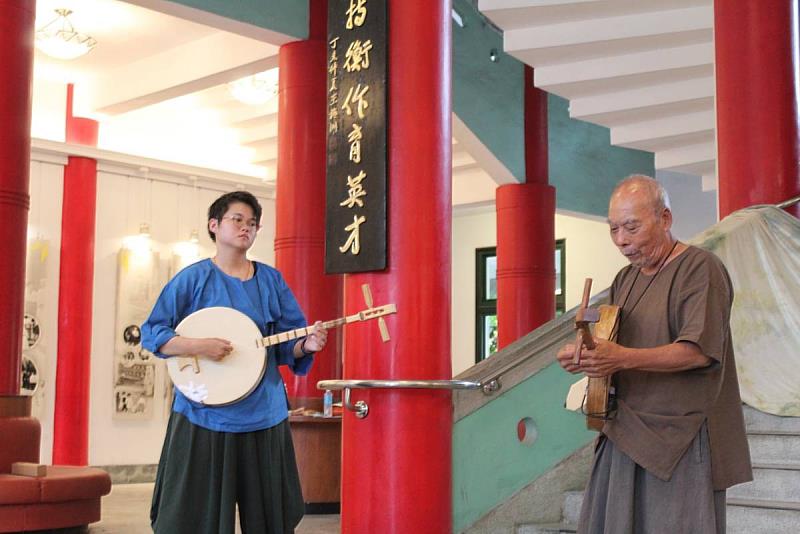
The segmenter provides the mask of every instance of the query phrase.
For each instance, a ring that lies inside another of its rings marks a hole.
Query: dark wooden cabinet
[[[307,416],[291,416],[289,417],[304,500],[309,505],[337,505],[340,501],[341,437],[341,417],[332,417],[328,418]]]

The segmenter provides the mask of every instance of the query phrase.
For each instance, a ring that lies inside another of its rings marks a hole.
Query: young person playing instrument
[[[753,479],[745,431],[729,324],[733,292],[730,279],[722,262],[709,252],[681,243],[671,235],[672,215],[665,190],[653,178],[633,175],[616,186],[610,201],[608,219],[613,242],[630,263],[617,274],[610,291],[611,303],[622,307],[616,342],[594,338],[596,349],[583,349],[580,364],[573,364],[575,345],[566,345],[557,354],[560,365],[572,373],[583,372],[591,377],[612,376],[618,408],[604,424],[596,446],[594,461],[581,512],[578,530],[581,534],[725,533],[726,488]]]
[[[288,409],[286,393],[277,365],[287,365],[295,374],[305,375],[312,364],[313,353],[325,347],[327,334],[317,323],[309,336],[269,348],[265,375],[255,390],[238,402],[222,406],[204,406],[192,391],[175,391],[175,397],[158,468],[151,510],[153,532],[167,534],[234,534],[237,503],[243,533],[285,534],[293,532],[303,515],[304,507],[287,417]],[[142,345],[161,358],[195,355],[217,361],[223,360],[233,349],[229,340],[216,338],[186,338],[176,334],[175,327],[192,312],[212,306],[231,307],[247,315],[259,328],[263,336],[306,326],[306,321],[291,291],[278,271],[262,263],[248,260],[246,254],[254,242],[259,229],[262,210],[256,198],[248,192],[238,191],[224,194],[210,206],[208,213],[208,232],[216,247],[215,257],[198,262],[182,270],[165,286],[142,330]]]

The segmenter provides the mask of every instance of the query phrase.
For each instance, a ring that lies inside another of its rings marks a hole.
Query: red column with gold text
[[[380,272],[345,275],[345,312],[354,313],[363,307],[362,284],[369,284],[375,304],[396,303],[398,312],[385,318],[392,340],[383,344],[374,321],[347,326],[344,343],[344,374],[346,379],[450,379],[451,230],[451,2],[447,0],[388,0],[388,99],[387,268]],[[347,534],[451,533],[451,454],[452,408],[450,392],[438,390],[354,390],[352,401],[367,400],[370,415],[363,420],[346,411],[343,420],[342,533]]]

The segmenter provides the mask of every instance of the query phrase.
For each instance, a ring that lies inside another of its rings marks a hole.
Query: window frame
[[[475,364],[491,356],[484,354],[485,339],[484,332],[484,318],[497,315],[497,299],[486,299],[484,291],[487,281],[486,262],[488,258],[496,257],[496,247],[483,247],[475,249],[476,254],[475,299]],[[560,279],[562,291],[560,295],[555,294],[555,316],[557,317],[565,313],[566,280],[566,239],[561,238],[555,241],[554,251],[560,251]]]

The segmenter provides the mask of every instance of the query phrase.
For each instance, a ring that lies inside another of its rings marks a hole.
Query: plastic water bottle
[[[323,415],[326,417],[333,417],[333,394],[331,390],[326,390],[323,397]]]

